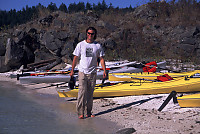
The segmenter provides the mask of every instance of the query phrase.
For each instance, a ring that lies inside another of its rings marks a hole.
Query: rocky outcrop
[[[17,69],[23,64],[25,68],[28,64],[56,58],[57,61],[48,66],[39,69],[49,69],[55,65],[64,62],[64,60],[70,63],[73,57],[72,53],[78,42],[85,39],[85,29],[89,26],[93,26],[97,28],[98,32],[97,41],[101,43],[106,53],[106,59],[109,60],[116,59],[139,60],[155,60],[155,57],[163,59],[164,58],[176,58],[191,59],[191,57],[200,63],[200,40],[200,24],[196,22],[196,24],[191,26],[192,25],[165,25],[156,21],[158,13],[156,9],[151,7],[147,4],[136,8],[135,11],[124,14],[123,17],[113,12],[113,15],[108,14],[109,18],[105,19],[106,14],[100,15],[92,11],[85,13],[78,13],[68,14],[58,11],[41,18],[32,21],[26,24],[20,25],[5,32],[0,32],[0,72],[4,72],[13,69]],[[171,18],[164,19],[169,23]]]

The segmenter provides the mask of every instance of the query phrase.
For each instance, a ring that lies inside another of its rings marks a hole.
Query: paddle
[[[176,93],[177,95],[176,91],[172,91],[167,98],[159,108],[158,111],[162,111],[162,110],[169,102],[173,97],[173,100],[174,104],[179,102],[177,102]]]
[[[114,77],[121,78],[129,78],[134,79],[147,81],[158,82],[157,80],[153,80],[141,78],[132,77],[128,76],[123,76],[125,75],[121,76],[123,75],[113,75]]]
[[[102,79],[101,87],[102,86],[103,88],[105,80],[109,79],[108,78],[109,70],[106,70],[106,77]]]
[[[69,89],[74,89],[76,81],[76,78],[73,76],[72,75],[68,84]]]

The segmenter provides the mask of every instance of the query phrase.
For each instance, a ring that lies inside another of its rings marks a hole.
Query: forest
[[[74,3],[69,4],[68,8],[63,2],[58,8],[56,5],[56,4],[51,2],[47,7],[44,6],[39,3],[37,6],[28,7],[28,4],[26,7],[19,11],[13,10],[12,9],[9,11],[4,11],[0,10],[0,30],[5,29],[12,28],[13,26],[23,24],[33,19],[35,19],[41,16],[41,12],[45,12],[43,11],[49,12],[62,11],[66,13],[85,12],[86,12],[89,10],[93,10],[99,13],[103,13],[106,10],[121,10],[125,12],[135,10],[131,6],[126,8],[120,9],[119,7],[115,8],[111,5],[113,4],[111,2],[108,6],[105,1],[106,0],[102,0],[104,1],[98,3],[97,5],[95,4],[91,4],[88,2],[85,4],[84,2]]]

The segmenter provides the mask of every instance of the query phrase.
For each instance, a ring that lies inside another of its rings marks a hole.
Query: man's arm
[[[72,65],[72,69],[70,75],[71,76],[75,75],[74,74],[74,69],[76,65],[78,60],[78,56],[74,56]]]
[[[102,67],[104,71],[103,76],[103,78],[106,78],[106,68],[105,61],[103,57],[100,57],[100,62]]]

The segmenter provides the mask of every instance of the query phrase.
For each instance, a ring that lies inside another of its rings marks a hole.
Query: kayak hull
[[[21,84],[25,84],[36,83],[54,83],[65,82],[69,82],[70,78],[70,75],[41,75],[41,76],[39,75],[37,76],[28,76],[20,77],[19,79]],[[76,75],[75,77],[77,77]]]
[[[141,95],[156,94],[169,93],[173,91],[180,92],[191,92],[200,91],[200,78],[188,78],[186,81],[184,77],[179,77],[181,78],[175,78],[174,80],[162,82],[141,81],[127,82],[123,82],[112,85],[107,86],[96,85],[95,90],[93,96],[96,97],[109,97],[124,96]],[[59,86],[57,89],[57,91],[60,97],[77,97],[78,95],[78,87],[75,89],[68,91],[63,90],[59,90]]]
[[[181,108],[182,107],[200,107],[200,94],[193,94],[191,95],[186,95],[181,97],[177,97],[177,100]]]

